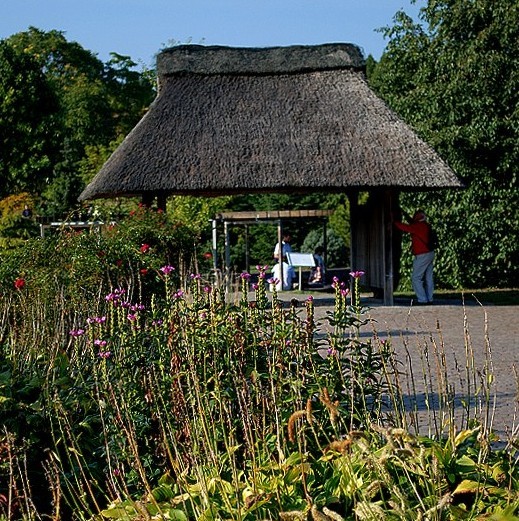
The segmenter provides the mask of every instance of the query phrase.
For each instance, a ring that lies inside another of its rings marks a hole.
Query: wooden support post
[[[280,269],[279,271],[281,280],[280,283],[281,291],[283,291],[284,272],[283,259],[283,253],[282,236],[283,238],[282,222],[280,219],[278,222],[278,243],[279,247],[278,254],[278,261],[280,265]]]
[[[227,222],[224,222],[225,246],[225,270],[226,288],[229,292],[231,288],[231,270],[230,247],[230,242],[229,227]]]
[[[250,266],[249,249],[249,228],[248,224],[245,224],[245,270],[248,274],[250,272],[249,270]]]
[[[217,220],[212,218],[212,252],[213,268],[215,280],[216,285],[218,285],[218,261],[217,238]]]
[[[390,190],[385,190],[383,199],[382,226],[382,230],[384,249],[384,260],[383,264],[384,268],[384,286],[383,291],[384,305],[389,306],[394,306],[394,274],[393,251],[393,233],[394,233],[391,216],[393,212],[394,196],[394,192]]]

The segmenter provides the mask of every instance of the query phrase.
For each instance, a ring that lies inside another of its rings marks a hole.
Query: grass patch
[[[477,289],[455,290],[444,290],[440,289],[435,291],[435,300],[441,303],[451,300],[457,303],[466,302],[466,303],[479,302],[485,305],[510,306],[519,305],[519,289],[512,288],[510,289]],[[411,292],[395,292],[395,298],[406,298],[413,299],[415,295]]]

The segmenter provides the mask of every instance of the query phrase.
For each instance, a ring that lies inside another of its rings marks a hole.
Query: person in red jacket
[[[434,250],[431,243],[432,237],[431,227],[427,221],[425,213],[421,210],[417,210],[408,224],[395,220],[394,225],[400,230],[411,234],[411,249],[414,256],[412,278],[412,286],[417,298],[417,303],[421,305],[433,303],[434,280],[433,276],[434,258]]]

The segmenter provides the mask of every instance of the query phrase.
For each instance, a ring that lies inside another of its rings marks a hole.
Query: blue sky
[[[249,47],[343,42],[354,43],[361,47],[366,55],[371,54],[378,60],[386,44],[382,35],[374,30],[392,24],[393,15],[401,8],[416,19],[419,8],[425,5],[425,0],[418,0],[413,4],[408,0],[87,0],[0,0],[0,39],[34,26],[43,30],[57,29],[64,32],[68,41],[75,41],[96,54],[103,61],[108,61],[110,51],[129,56],[134,60],[147,66],[154,66],[156,52],[173,43],[195,43]]]

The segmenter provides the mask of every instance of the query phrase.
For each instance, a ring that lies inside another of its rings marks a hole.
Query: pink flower
[[[162,267],[161,266],[160,270],[163,274],[167,276],[168,275],[173,271],[176,269],[172,266],[170,265],[166,265]]]
[[[240,275],[241,279],[249,280],[251,278],[251,274],[246,272],[242,272]]]
[[[114,301],[118,301],[125,292],[125,290],[123,289],[115,289],[114,292],[110,293],[106,295],[105,300],[110,302]]]
[[[105,340],[98,339],[94,340],[94,345],[101,347],[105,347],[107,345],[107,341]]]
[[[73,337],[77,337],[82,336],[85,332],[85,330],[83,329],[76,329],[78,330],[73,330],[69,331],[69,335]]]
[[[107,359],[111,356],[111,352],[109,351],[100,351],[98,354],[99,358],[106,359]]]
[[[354,271],[350,272],[350,276],[355,279],[357,279],[363,276],[365,273],[366,272],[362,271],[358,270],[360,271]]]

